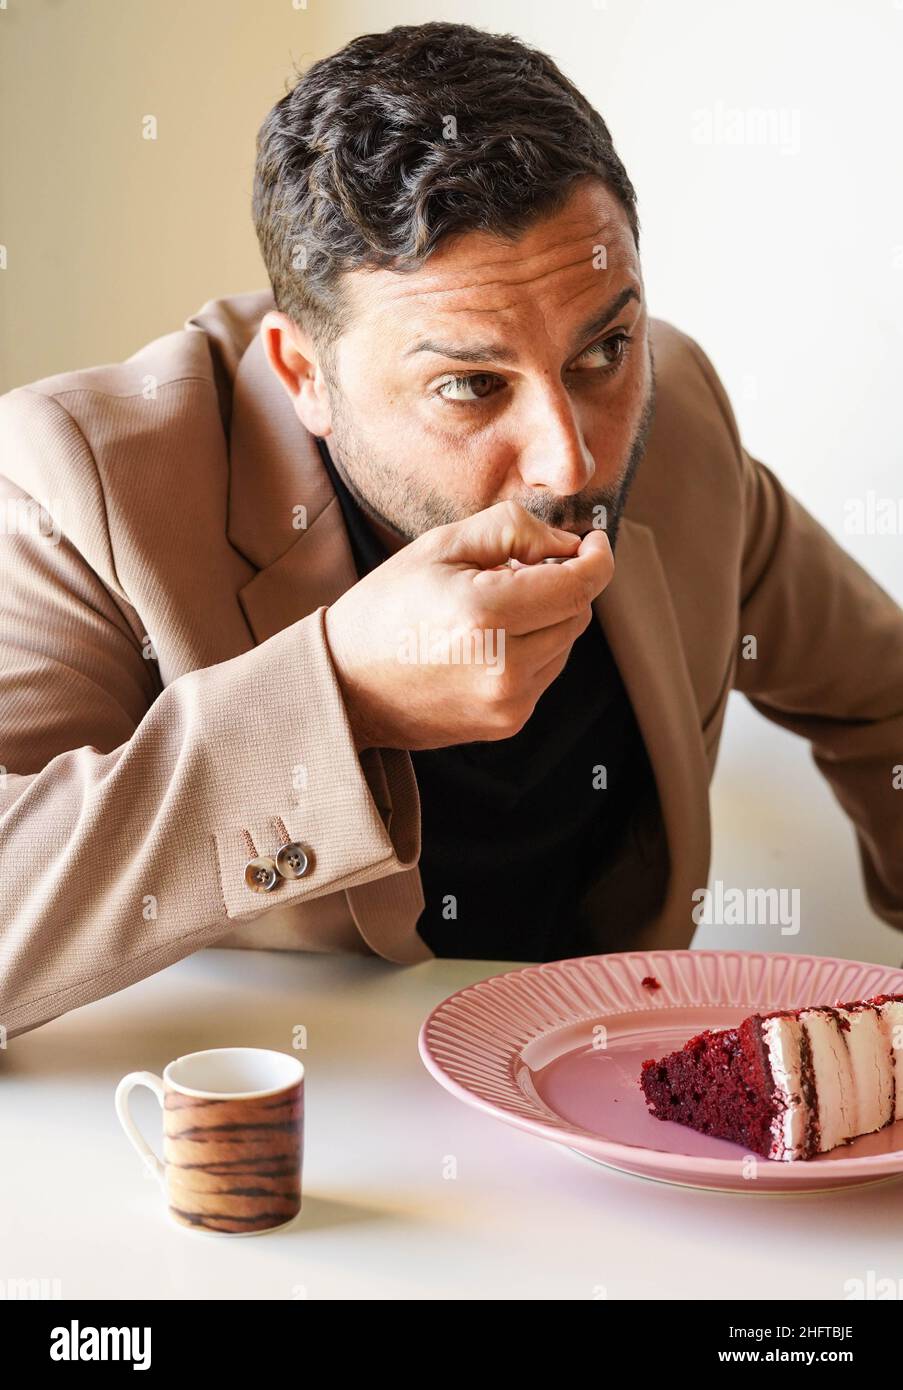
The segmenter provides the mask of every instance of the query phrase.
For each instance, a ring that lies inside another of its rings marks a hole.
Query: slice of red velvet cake
[[[883,995],[852,1003],[752,1015],[735,1028],[704,1031],[688,1041],[682,1049],[642,1065],[640,1084],[652,1115],[743,1145],[747,1150],[778,1160],[808,1159],[903,1118],[903,994]]]

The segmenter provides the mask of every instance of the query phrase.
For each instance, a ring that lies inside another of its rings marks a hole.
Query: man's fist
[[[325,611],[327,639],[357,746],[422,749],[510,737],[525,725],[543,691],[563,669],[572,645],[592,619],[592,601],[608,585],[615,568],[606,532],[595,531],[582,538],[544,525],[515,502],[501,502],[469,518],[425,532],[352,587]],[[558,565],[538,563],[549,557],[564,558]],[[506,566],[510,557],[522,563],[514,569]]]

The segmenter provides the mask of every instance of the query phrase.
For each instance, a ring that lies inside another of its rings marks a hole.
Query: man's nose
[[[519,456],[518,470],[525,486],[546,489],[560,496],[574,495],[585,488],[595,472],[595,463],[584,441],[581,429],[565,387],[552,385],[543,390],[533,409],[523,421],[524,437]]]

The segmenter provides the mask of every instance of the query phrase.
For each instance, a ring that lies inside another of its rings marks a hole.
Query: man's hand
[[[573,643],[592,620],[592,600],[607,586],[615,568],[606,532],[594,531],[583,538],[544,525],[515,502],[501,502],[460,522],[435,528],[414,540],[341,596],[325,613],[326,634],[358,750],[373,746],[414,750],[511,737],[526,723],[542,693],[563,669]],[[435,660],[445,641],[448,645],[448,663]],[[548,557],[566,557],[562,564],[537,563]],[[522,562],[522,568],[503,568],[510,557]]]

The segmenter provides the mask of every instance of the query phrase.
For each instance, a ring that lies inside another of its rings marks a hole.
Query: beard
[[[407,542],[438,526],[459,521],[474,512],[462,510],[418,476],[407,475],[369,450],[346,413],[344,396],[333,381],[329,387],[333,433],[326,445],[342,478],[361,510]],[[535,491],[512,499],[544,524],[584,535],[595,529],[605,529],[614,553],[619,526],[636,471],[644,455],[654,417],[656,390],[654,358],[649,344],[649,387],[625,462],[614,484],[567,496],[553,496]],[[605,526],[600,526],[600,509]]]

